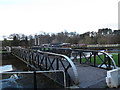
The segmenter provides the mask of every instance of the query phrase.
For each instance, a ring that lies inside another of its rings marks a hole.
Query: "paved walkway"
[[[95,67],[90,66],[86,65],[83,65],[79,64],[81,65],[76,65],[77,71],[78,71],[79,81],[79,85],[77,85],[81,88],[105,88],[103,87],[107,86],[105,78],[106,78],[107,72],[106,70]],[[69,70],[69,73],[72,78],[73,80],[74,78],[72,70]]]
[[[105,88],[103,87],[107,86],[105,78],[106,78],[107,74],[107,70],[98,68],[97,67],[93,67],[88,65],[80,64],[75,64],[78,74],[78,77],[79,83],[78,87],[83,88]],[[74,82],[75,78],[72,68],[70,68],[69,67],[68,72],[70,76],[72,80],[73,79]],[[65,67],[66,67],[70,64],[69,63],[65,61],[61,61],[63,62]],[[59,62],[59,66],[60,68],[58,69],[63,70],[62,64]],[[56,62],[54,62],[52,66],[54,67],[52,68],[56,68]],[[43,64],[45,64],[45,61],[43,61]],[[50,64],[51,63],[48,63],[48,67]]]

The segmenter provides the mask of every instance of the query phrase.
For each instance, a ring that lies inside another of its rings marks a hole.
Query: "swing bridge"
[[[57,82],[65,87],[72,87],[85,88],[89,87],[100,86],[100,87],[104,84],[105,86],[105,79],[107,70],[113,69],[117,68],[116,64],[111,55],[103,51],[95,50],[85,50],[79,49],[61,48],[32,48],[30,49],[18,47],[12,47],[11,50],[11,54],[13,55],[22,61],[26,63],[28,67],[32,68],[37,72],[59,72],[54,74],[57,76],[56,81]],[[48,75],[47,75],[48,77],[53,78],[52,76]],[[103,57],[100,56],[102,55]],[[100,63],[97,63],[98,62]]]

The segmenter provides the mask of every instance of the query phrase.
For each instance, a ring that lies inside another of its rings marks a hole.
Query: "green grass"
[[[113,55],[112,53],[112,56],[114,60],[118,67],[118,53],[114,53]]]
[[[7,53],[7,51],[0,51],[0,53]]]
[[[102,60],[104,60],[104,55],[98,55],[103,59],[101,60],[97,55],[96,58],[96,64],[98,65],[103,63]],[[113,53],[111,54],[117,66],[118,66],[118,53]],[[94,57],[91,57],[91,63],[94,63]],[[83,64],[86,60],[85,58],[82,58],[82,59]],[[80,61],[80,59],[77,60]],[[108,62],[109,61],[105,62],[108,63]],[[89,60],[90,60],[90,59],[89,58]],[[112,65],[112,62],[111,63]]]
[[[101,64],[102,62],[98,56],[96,56],[96,64]],[[91,57],[91,63],[94,63],[94,57]],[[82,58],[82,59],[83,64],[86,60],[85,58]],[[101,58],[104,59],[104,55],[100,55]],[[80,60],[79,58],[78,60]],[[89,58],[89,60],[90,60],[90,59]]]

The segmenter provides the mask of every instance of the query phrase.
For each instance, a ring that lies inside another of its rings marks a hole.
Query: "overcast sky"
[[[0,38],[1,40],[3,35],[4,35],[8,36],[13,33],[22,33],[26,35],[28,35],[32,34],[32,35],[41,33],[42,31],[44,32],[51,33],[49,32],[55,33],[60,32],[66,30],[69,32],[71,32],[76,31],[76,32],[81,34],[88,31],[96,31],[101,28],[109,28],[114,29],[112,30],[118,29],[118,1],[120,0],[0,0]]]

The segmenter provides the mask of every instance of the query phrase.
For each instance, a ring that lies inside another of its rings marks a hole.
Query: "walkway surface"
[[[76,65],[76,66],[78,73],[79,83],[78,87],[83,88],[105,88],[103,87],[107,86],[106,81],[105,79],[107,74],[107,70],[102,69],[95,67],[90,66],[82,64],[78,64],[80,65]],[[69,75],[70,75],[73,80],[74,78],[74,76],[72,70],[69,70]]]
[[[75,66],[76,68],[78,73],[78,77],[79,83],[78,87],[81,88],[105,88],[107,86],[105,78],[106,78],[107,74],[107,70],[95,67],[90,66],[86,64],[78,64],[76,61]],[[74,82],[75,80],[75,78],[72,68],[70,68],[69,67],[68,72],[70,76],[72,80],[73,79]],[[63,60],[62,62],[66,68],[68,68],[66,67],[70,64],[68,62]],[[62,65],[59,61],[59,70],[64,70]],[[53,68],[56,69],[56,60],[52,65]],[[43,62],[43,66],[47,65],[45,64],[46,63],[44,59]],[[48,66],[50,66],[50,62],[47,63]],[[54,59],[50,59],[51,63],[53,60]]]
[[[107,70],[96,67],[91,66],[86,64],[79,64],[79,62],[77,63],[78,62],[74,62],[76,68],[78,73],[78,77],[79,83],[78,87],[83,88],[103,88],[107,86],[106,79],[107,74]],[[74,82],[75,80],[75,78],[74,73],[71,67],[70,69],[69,67],[68,72],[70,76],[72,80],[73,79]],[[60,70],[63,70],[63,68],[60,62],[59,61]],[[65,61],[63,61],[64,65],[67,66],[68,66],[68,63]],[[53,65],[54,68],[56,68],[56,61]]]

